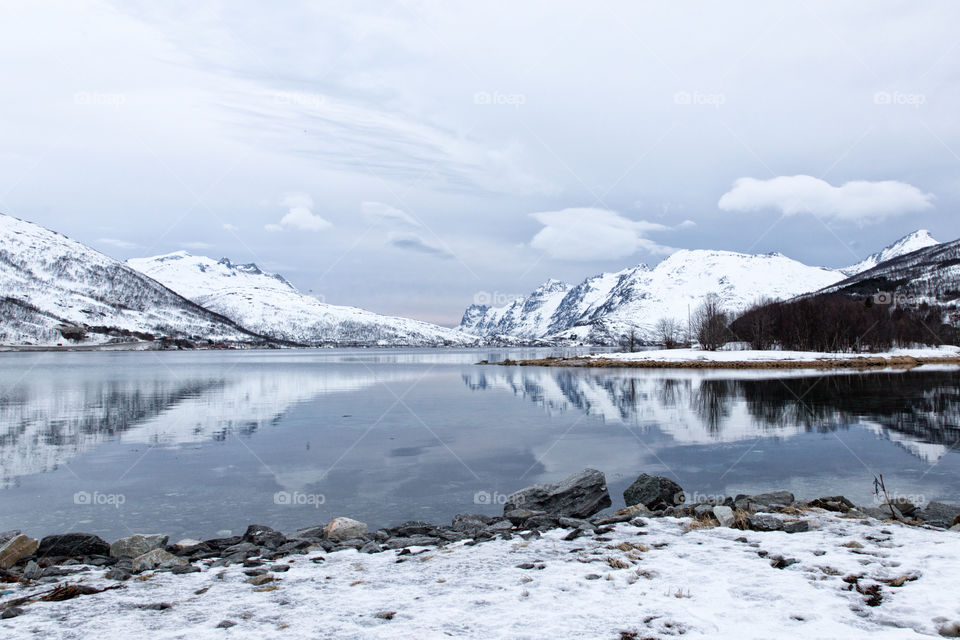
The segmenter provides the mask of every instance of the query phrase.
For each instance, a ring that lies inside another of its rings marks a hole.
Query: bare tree
[[[694,314],[693,327],[697,338],[703,349],[714,351],[723,346],[728,341],[729,335],[728,327],[729,323],[728,316],[721,306],[719,297],[715,294],[708,294]]]
[[[680,340],[681,329],[676,319],[672,318],[662,318],[656,322],[655,333],[660,343],[664,346],[669,349],[675,348],[678,344]]]
[[[637,351],[637,347],[640,346],[640,341],[637,335],[635,327],[631,327],[629,333],[625,334],[621,339],[621,347],[625,350],[631,352]]]

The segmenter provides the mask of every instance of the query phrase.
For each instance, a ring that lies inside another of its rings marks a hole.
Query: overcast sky
[[[53,228],[119,259],[179,251],[257,263],[331,302],[453,325],[475,297],[496,301],[529,291],[549,277],[578,282],[587,276],[645,262],[652,265],[677,248],[712,248],[755,253],[777,251],[810,264],[844,267],[917,228],[927,228],[940,240],[960,238],[960,34],[960,4],[952,2],[702,2],[390,2],[119,1],[5,2],[0,10],[0,211]]]

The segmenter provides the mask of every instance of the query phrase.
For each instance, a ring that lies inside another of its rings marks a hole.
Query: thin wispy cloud
[[[409,232],[391,232],[388,237],[388,244],[393,247],[399,249],[416,252],[446,259],[455,257],[449,250],[441,246],[427,241],[417,233]]]

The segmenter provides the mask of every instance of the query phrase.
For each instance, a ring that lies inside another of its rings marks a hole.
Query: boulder
[[[748,500],[756,504],[760,504],[770,507],[780,507],[792,505],[795,501],[795,496],[791,492],[785,491],[776,491],[752,495],[747,497]]]
[[[0,548],[0,568],[5,570],[10,568],[23,558],[31,555],[37,550],[39,543],[37,540],[25,535],[19,534],[1,545]]]
[[[110,545],[109,556],[116,558],[124,557],[135,558],[155,549],[166,547],[168,536],[159,534],[135,534],[128,537],[122,538]]]
[[[540,510],[553,515],[586,518],[612,505],[603,472],[592,469],[586,469],[555,484],[542,484],[527,488],[510,495],[504,506],[504,513],[523,508],[534,510]]]
[[[453,517],[451,528],[456,531],[472,536],[478,534],[480,531],[493,522],[493,518],[482,514],[458,514]]]
[[[155,549],[133,559],[131,567],[131,572],[136,573],[161,568],[169,568],[188,564],[187,560],[172,554],[162,549]]]
[[[783,529],[786,533],[798,533],[810,531],[810,525],[809,521],[801,520],[789,522],[784,524]]]
[[[520,508],[512,510],[504,514],[507,519],[516,526],[520,526],[528,519],[537,515],[544,515],[546,512]]]
[[[854,504],[843,496],[832,496],[828,497],[822,497],[811,501],[807,504],[812,507],[825,509],[825,510],[845,513],[852,509],[856,508]]]
[[[951,526],[960,514],[960,507],[935,501],[931,501],[921,509],[917,511],[915,515],[929,524],[933,524],[947,528]]]
[[[47,536],[40,541],[36,553],[38,557],[78,557],[96,555],[109,555],[110,545],[100,537],[92,534],[82,533],[70,533]]]
[[[748,516],[748,522],[751,529],[757,531],[775,531],[783,529],[783,522],[778,518],[770,514],[759,513]]]
[[[733,509],[728,506],[719,505],[713,507],[712,511],[714,516],[715,516],[722,527],[732,527],[735,521],[735,515]]]
[[[286,536],[282,533],[264,525],[250,525],[243,536],[243,540],[257,545],[266,547],[272,550],[275,550],[286,542]]]
[[[626,505],[631,506],[641,504],[651,510],[663,509],[682,504],[685,500],[683,489],[676,483],[669,479],[661,476],[652,476],[642,473],[623,493]]]
[[[325,538],[331,540],[337,541],[361,537],[367,534],[368,529],[366,524],[346,517],[338,517],[331,521],[327,526],[325,532]]]

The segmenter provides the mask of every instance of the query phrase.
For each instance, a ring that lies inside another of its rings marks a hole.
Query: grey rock
[[[453,519],[451,527],[454,531],[462,532],[471,536],[476,535],[487,526],[493,522],[493,518],[482,514],[457,514]]]
[[[275,550],[286,542],[286,536],[280,532],[264,525],[250,525],[243,536],[243,540],[264,547]]]
[[[350,518],[342,517],[338,517],[331,521],[327,526],[325,533],[325,537],[329,540],[337,541],[364,536],[368,533],[368,529],[365,523]]]
[[[922,508],[916,512],[916,516],[928,523],[932,524],[934,523],[945,528],[952,526],[957,517],[960,516],[960,507],[935,501],[931,501]]]
[[[270,567],[270,571],[277,573],[284,573],[290,570],[290,564],[276,564],[271,566]]]
[[[695,518],[701,519],[713,515],[714,505],[708,504],[699,504],[693,508],[693,514]]]
[[[244,554],[245,556],[258,555],[261,549],[256,545],[250,542],[242,542],[223,549],[224,557],[236,554]]]
[[[627,505],[631,506],[641,504],[652,510],[663,509],[684,503],[685,497],[683,490],[677,483],[665,477],[642,474],[624,491],[624,498]]]
[[[512,523],[508,520],[501,520],[493,523],[484,528],[481,533],[485,535],[493,536],[506,531],[510,531],[513,527]]]
[[[787,533],[798,533],[810,531],[810,525],[809,521],[803,520],[799,520],[783,524],[783,530]]]
[[[97,555],[105,556],[109,554],[110,545],[97,535],[83,533],[69,533],[47,536],[41,540],[36,553],[37,557],[77,557]]]
[[[732,527],[735,521],[735,513],[731,507],[723,505],[717,505],[712,508],[712,512],[722,527]]]
[[[273,581],[275,578],[272,574],[266,573],[265,574],[253,576],[246,579],[245,582],[246,582],[255,586],[261,586]]]
[[[548,514],[544,514],[542,515],[533,516],[524,521],[522,526],[526,529],[545,530],[556,528],[559,526],[559,522],[558,517]]]
[[[749,500],[755,503],[765,505],[771,507],[778,507],[793,505],[795,501],[795,496],[791,492],[785,491],[775,491],[748,496]]]
[[[20,530],[10,530],[8,531],[0,532],[0,545],[5,543],[22,533]]]
[[[519,509],[515,509],[505,513],[505,517],[510,520],[510,522],[516,526],[520,526],[528,519],[537,515],[544,515],[546,512],[535,510],[521,508]]]
[[[414,546],[435,546],[440,543],[440,539],[435,537],[427,536],[413,536],[404,538],[395,537],[386,541],[384,545],[387,549],[399,549]]]
[[[555,484],[544,484],[526,488],[510,495],[504,506],[504,513],[523,508],[544,511],[549,514],[586,518],[612,505],[603,472],[592,469],[586,469]]]
[[[374,541],[371,541],[364,544],[359,550],[362,553],[371,554],[380,552],[381,550],[380,544]]]
[[[394,528],[392,532],[394,536],[405,537],[417,535],[433,535],[436,531],[436,527],[429,523],[421,521],[408,521]]]
[[[296,537],[320,539],[324,537],[327,525],[319,525],[315,526],[296,530]]]
[[[949,531],[954,532],[960,532],[960,524],[958,524],[951,526],[949,529]]]
[[[843,496],[831,496],[818,498],[809,502],[808,505],[812,507],[825,509],[825,510],[837,512],[845,512],[855,508],[855,505],[849,500]]]
[[[562,516],[558,519],[558,523],[561,527],[579,529],[586,531],[597,531],[597,526],[587,520]]]
[[[201,572],[200,567],[192,564],[187,564],[183,565],[173,566],[170,570],[170,572],[176,575],[182,575],[184,574]]]
[[[33,554],[38,549],[39,543],[37,540],[25,535],[17,534],[0,545],[0,569],[4,570],[9,569],[22,559]]]
[[[235,624],[238,624],[233,621],[229,620],[223,620],[215,627],[225,629],[230,628],[237,625]]]
[[[171,568],[176,566],[189,564],[185,559],[174,555],[162,549],[155,549],[133,559],[132,565],[132,573],[140,573],[143,571],[164,568]]]
[[[155,549],[166,547],[168,536],[159,534],[135,534],[115,541],[110,547],[109,554],[113,558],[126,557],[135,558]]]
[[[43,570],[34,560],[30,560],[26,565],[22,573],[22,577],[29,580],[38,580],[43,574]]]
[[[446,529],[442,530],[438,533],[438,537],[439,537],[446,541],[451,542],[455,542],[467,539],[472,537],[464,533],[450,529]]]
[[[783,522],[778,518],[770,514],[760,513],[749,515],[748,520],[751,529],[757,531],[775,531],[783,529]]]
[[[23,609],[15,606],[11,606],[4,609],[0,615],[0,619],[8,619],[20,616],[24,613]]]

